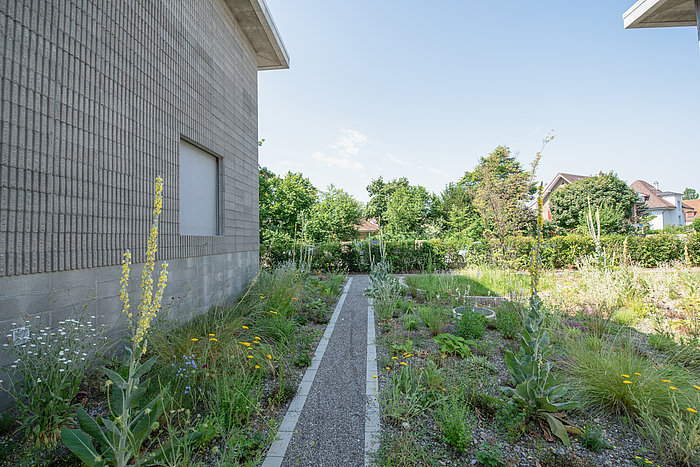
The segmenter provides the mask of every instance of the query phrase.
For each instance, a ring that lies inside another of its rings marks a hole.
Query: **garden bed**
[[[150,453],[160,454],[164,446],[169,450],[167,465],[256,465],[262,461],[302,377],[331,315],[331,308],[341,291],[344,275],[315,276],[287,265],[275,270],[264,270],[248,293],[235,303],[215,308],[185,324],[175,326],[163,315],[148,335],[148,349],[143,361],[156,356],[155,366],[147,373],[149,387],[143,401],[164,393],[165,410],[157,428],[150,435],[136,455],[143,459]],[[87,372],[75,398],[66,402],[70,407],[69,418],[53,424],[52,441],[42,443],[34,433],[25,435],[24,416],[12,408],[2,419],[0,445],[1,462],[8,465],[83,465],[54,434],[64,425],[77,427],[73,417],[79,403],[91,417],[110,417],[104,374],[99,369]],[[96,357],[96,361],[117,372],[122,372],[121,358]],[[25,401],[37,394],[23,387],[17,387],[25,393]]]
[[[660,338],[641,333],[628,326],[592,313],[583,313],[586,304],[564,310],[553,306],[560,294],[553,273],[547,281],[549,307],[544,322],[553,344],[549,359],[553,364],[553,373],[568,389],[563,399],[577,402],[576,408],[562,412],[563,418],[582,433],[570,435],[571,444],[567,446],[554,436],[547,423],[512,402],[500,388],[514,386],[504,358],[507,349],[517,354],[520,344],[517,337],[527,311],[520,301],[492,304],[498,319],[488,324],[474,318],[469,326],[461,325],[450,310],[459,303],[454,296],[446,300],[428,294],[388,299],[388,306],[376,300],[380,397],[383,435],[378,460],[380,465],[502,465],[550,466],[619,465],[697,465],[700,446],[700,416],[693,412],[700,409],[700,374],[692,359],[694,344],[669,344],[669,353],[654,343]],[[414,284],[443,284],[442,278],[412,276]]]

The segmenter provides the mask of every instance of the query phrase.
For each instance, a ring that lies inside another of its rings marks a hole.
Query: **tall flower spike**
[[[122,310],[127,316],[131,324],[132,313],[129,310],[130,306],[128,290],[129,278],[130,278],[131,254],[128,249],[123,255],[122,270],[122,275],[120,281],[120,300],[122,303]]]

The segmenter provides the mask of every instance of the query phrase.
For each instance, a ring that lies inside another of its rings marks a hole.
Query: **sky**
[[[365,203],[369,199],[365,187],[378,175],[387,180],[404,176],[438,194],[449,182],[455,182],[498,145],[507,145],[527,168],[549,133],[556,136],[546,147],[535,177],[546,184],[559,172],[587,175],[613,171],[629,183],[638,179],[659,183],[662,190],[682,192],[687,186],[700,190],[700,54],[696,27],[624,30],[621,16],[635,0],[594,0],[583,2],[552,0],[521,1],[415,0],[266,0],[290,57],[290,69],[259,72],[259,137],[265,139],[258,162],[278,174],[301,171],[320,190],[335,184]]]

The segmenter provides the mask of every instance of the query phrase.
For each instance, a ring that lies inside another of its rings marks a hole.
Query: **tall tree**
[[[481,238],[483,233],[483,228],[479,214],[474,205],[474,197],[473,190],[464,184],[456,183],[449,183],[440,195],[433,207],[433,216],[438,227],[442,235],[474,240]]]
[[[263,239],[266,233],[272,231],[291,237],[300,227],[301,215],[308,213],[317,200],[317,189],[311,184],[310,180],[299,173],[288,172],[284,177],[277,176],[264,166],[259,171],[259,202],[261,239]]]
[[[474,204],[482,219],[486,235],[497,240],[504,254],[506,250],[506,240],[509,236],[521,234],[526,230],[528,223],[532,218],[532,214],[526,205],[535,189],[533,178],[534,167],[539,159],[539,152],[533,167],[533,171],[527,171],[523,169],[509,148],[505,146],[499,146],[487,156],[481,158],[479,163],[473,171],[466,173],[459,183],[472,190],[474,197]]]
[[[685,188],[682,199],[685,200],[692,200],[700,198],[700,194],[697,193],[695,189],[689,188]]]
[[[394,192],[400,188],[409,186],[409,181],[404,177],[385,182],[382,176],[372,180],[366,188],[371,198],[365,207],[363,214],[368,219],[373,218],[378,220],[383,222],[388,208],[389,201]]]
[[[422,231],[422,227],[426,222],[429,215],[432,198],[425,187],[421,186],[400,186],[393,192],[389,198],[383,224],[391,234],[415,238],[424,236]]]
[[[583,217],[588,210],[589,199],[592,210],[601,209],[601,230],[606,233],[623,232],[628,229],[628,221],[633,213],[634,207],[638,200],[636,193],[623,181],[615,174],[611,172],[580,180],[574,183],[557,189],[550,198],[550,208],[553,220],[558,227],[566,229],[574,229],[583,223]],[[605,217],[605,225],[603,225],[603,217]]]
[[[312,207],[308,219],[304,227],[306,236],[316,242],[331,240],[343,241],[352,240],[357,234],[355,227],[361,216],[361,205],[355,198],[343,190],[330,185],[327,191],[321,194],[319,202]]]

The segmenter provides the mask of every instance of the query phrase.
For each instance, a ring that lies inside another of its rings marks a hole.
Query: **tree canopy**
[[[700,198],[700,194],[697,193],[695,189],[689,188],[685,188],[682,199],[685,200],[692,200]]]
[[[593,212],[597,207],[601,213],[601,230],[605,233],[624,232],[627,228],[627,220],[632,216],[634,206],[638,199],[636,193],[623,181],[615,174],[611,172],[580,180],[572,184],[561,187],[553,193],[550,199],[550,208],[553,220],[558,227],[566,229],[574,229],[582,224],[584,215],[588,210],[589,199]],[[606,221],[603,227],[603,217]]]
[[[318,202],[311,209],[308,221],[304,227],[306,236],[315,242],[330,240],[344,241],[351,240],[357,236],[355,225],[359,223],[361,215],[361,204],[349,194],[343,190],[330,185],[327,191],[322,193]]]

